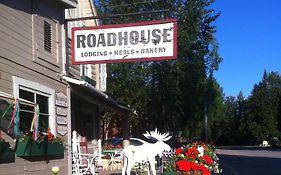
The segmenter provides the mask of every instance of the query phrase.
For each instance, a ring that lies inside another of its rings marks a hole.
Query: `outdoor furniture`
[[[72,174],[79,175],[89,174],[95,175],[95,161],[97,160],[98,156],[99,155],[94,154],[82,153],[81,150],[81,146],[80,139],[77,135],[77,131],[73,131],[72,144]],[[84,145],[86,145],[82,143],[82,147]],[[87,146],[86,149],[87,151]]]
[[[110,167],[110,171],[112,171],[116,169],[120,169],[122,168],[121,166],[122,160],[122,156],[121,151],[123,151],[118,149],[114,149],[112,150],[103,150],[102,152],[103,156],[104,154],[103,159],[107,159],[106,166],[105,164],[104,168],[109,167]]]

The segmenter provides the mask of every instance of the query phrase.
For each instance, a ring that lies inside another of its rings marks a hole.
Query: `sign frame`
[[[99,26],[81,27],[74,27],[71,29],[72,41],[71,39],[72,57],[72,63],[73,65],[82,64],[101,64],[127,62],[131,62],[152,61],[171,60],[175,60],[177,56],[177,20],[175,19],[167,19],[165,20],[149,21],[145,22],[131,23],[124,24],[104,25]],[[108,29],[120,28],[127,27],[147,26],[151,25],[164,24],[166,23],[173,23],[173,39],[172,44],[173,42],[173,55],[171,56],[147,57],[135,58],[131,57],[131,59],[128,55],[128,58],[124,59],[108,59],[100,60],[80,61],[76,60],[75,53],[75,33],[76,31],[85,30]]]

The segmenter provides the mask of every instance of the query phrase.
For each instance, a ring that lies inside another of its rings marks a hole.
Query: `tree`
[[[208,100],[210,117],[220,117],[221,109],[217,109],[222,103],[222,94],[218,84],[213,77],[213,72],[218,69],[218,65],[222,60],[218,53],[218,44],[214,35],[216,31],[213,23],[220,14],[210,7],[214,0],[193,0],[181,1],[171,0],[159,1],[115,0],[100,0],[95,2],[100,15],[148,11],[152,11],[162,9],[169,9],[169,11],[156,14],[154,13],[135,16],[130,16],[114,19],[103,19],[100,23],[105,24],[125,23],[154,20],[160,20],[164,18],[176,18],[178,26],[178,56],[176,61],[166,61],[135,63],[110,64],[108,68],[108,91],[107,93],[123,103],[129,104],[138,111],[138,116],[130,116],[133,134],[144,130],[157,128],[175,132],[180,131],[184,131],[186,137],[190,138],[203,136],[204,122],[204,107],[207,98]],[[216,122],[209,122],[212,125]]]
[[[266,139],[270,139],[275,136],[280,136],[280,130],[278,130],[278,112],[280,100],[281,90],[281,76],[276,72],[268,73],[265,71],[261,82],[255,85],[252,92],[251,96],[249,98],[249,110],[247,116],[245,120],[246,128],[253,138],[253,142],[258,143]]]
[[[204,121],[204,112],[206,101],[207,105],[212,104],[216,98],[210,98],[211,94],[215,94],[221,96],[221,94],[216,93],[217,89],[214,89],[208,86],[216,84],[213,78],[213,71],[217,70],[219,64],[222,60],[218,53],[218,45],[214,36],[215,31],[216,33],[215,27],[212,23],[218,18],[219,14],[209,7],[215,1],[211,0],[191,0],[178,4],[178,16],[179,33],[178,46],[178,60],[176,64],[181,73],[180,75],[180,88],[183,94],[183,114],[179,121],[179,128],[185,131],[186,136],[190,138],[195,137],[203,137]],[[211,114],[214,108],[207,106],[209,114]]]

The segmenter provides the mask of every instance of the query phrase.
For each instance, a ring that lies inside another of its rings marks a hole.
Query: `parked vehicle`
[[[118,147],[121,148],[123,148],[123,138],[113,138],[111,139],[105,140],[102,142],[103,148],[107,148],[106,147],[110,149],[111,146],[111,149],[118,148]],[[129,144],[132,145],[139,146],[137,145],[142,145],[143,143],[139,140],[134,138],[130,138],[129,140]]]

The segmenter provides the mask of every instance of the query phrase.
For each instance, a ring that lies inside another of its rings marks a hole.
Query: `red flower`
[[[179,170],[184,171],[189,171],[190,169],[190,165],[188,161],[184,160],[179,160],[181,161],[176,162],[176,164],[179,169]]]
[[[213,162],[213,161],[209,156],[205,155],[204,154],[203,158],[207,164],[211,165]]]
[[[210,175],[210,173],[207,168],[203,165],[198,165],[197,168],[198,170],[202,171],[202,174],[205,175]]]
[[[48,135],[48,141],[52,141],[53,139],[53,133],[52,135],[51,131],[49,127],[47,131]]]
[[[190,169],[194,171],[198,170],[197,169],[197,164],[194,162],[190,162],[189,165],[190,165]]]
[[[182,153],[183,149],[181,148],[177,148],[175,154],[178,155]]]
[[[199,151],[194,147],[190,148],[189,147],[186,153],[186,156],[191,157],[193,159],[197,158],[196,157],[199,153]]]

